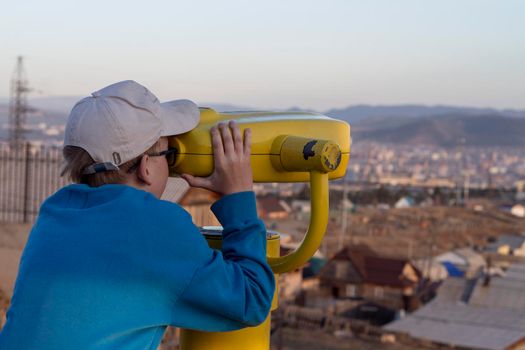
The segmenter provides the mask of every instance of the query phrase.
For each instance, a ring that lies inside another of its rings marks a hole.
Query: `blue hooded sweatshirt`
[[[266,232],[263,222],[257,218],[254,192],[242,192],[224,196],[211,207],[224,229],[222,252],[210,249],[188,213],[177,204],[157,199],[149,193],[124,185],[106,185],[96,188],[75,184],[63,188],[44,202],[24,250],[6,324],[0,333],[0,350],[47,349],[156,349],[167,325],[206,331],[228,331],[258,324],[264,321],[269,311],[275,287],[274,276],[266,262]]]

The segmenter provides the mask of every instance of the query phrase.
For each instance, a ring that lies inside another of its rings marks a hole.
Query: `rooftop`
[[[441,287],[436,298],[432,302],[405,318],[394,322],[386,326],[385,330],[407,333],[415,338],[425,339],[443,344],[481,349],[504,349],[525,338],[525,264],[512,265],[505,276],[493,278],[488,286],[477,283],[468,304],[459,301],[467,284],[466,280],[451,278],[446,280]]]

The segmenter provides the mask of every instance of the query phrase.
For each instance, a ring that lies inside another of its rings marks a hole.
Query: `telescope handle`
[[[305,264],[315,253],[319,247],[325,234],[328,221],[329,208],[328,173],[323,173],[315,170],[310,172],[311,200],[311,213],[309,227],[299,247],[293,252],[281,257],[268,257],[268,262],[274,273],[278,274],[294,270]]]

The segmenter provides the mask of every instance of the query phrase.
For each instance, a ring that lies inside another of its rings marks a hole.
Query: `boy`
[[[65,187],[45,201],[25,247],[6,324],[0,334],[0,349],[156,349],[167,325],[209,331],[227,331],[261,323],[268,315],[275,286],[273,274],[266,262],[266,241],[264,224],[257,218],[249,157],[251,135],[248,129],[242,138],[236,123],[220,124],[211,130],[215,167],[213,174],[205,179],[182,174],[191,185],[209,189],[223,195],[211,208],[224,228],[222,253],[209,248],[188,213],[176,204],[159,200],[168,179],[168,166],[173,164],[177,151],[168,148],[167,136],[188,132],[198,124],[199,110],[191,101],[179,100],[161,104],[149,90],[133,81],[123,81],[104,88],[77,103],[70,114],[66,128],[64,145],[65,173],[76,183]]]

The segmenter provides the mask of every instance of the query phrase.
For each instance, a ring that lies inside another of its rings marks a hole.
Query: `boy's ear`
[[[151,173],[150,164],[151,166],[150,157],[147,155],[143,155],[139,166],[137,170],[137,177],[143,182],[147,185],[151,185],[152,183]]]

